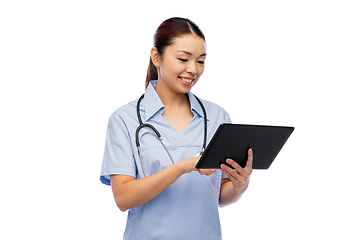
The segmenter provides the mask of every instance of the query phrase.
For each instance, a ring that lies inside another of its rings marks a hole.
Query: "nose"
[[[197,73],[197,69],[196,62],[189,61],[189,63],[187,67],[187,71],[186,69],[187,72],[193,74],[191,75],[196,75]]]

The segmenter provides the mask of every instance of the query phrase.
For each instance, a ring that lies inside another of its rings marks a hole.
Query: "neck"
[[[155,89],[162,102],[164,105],[165,109],[173,108],[177,108],[185,105],[190,106],[190,103],[188,97],[186,93],[180,93],[176,92],[169,88],[166,84],[159,80]]]

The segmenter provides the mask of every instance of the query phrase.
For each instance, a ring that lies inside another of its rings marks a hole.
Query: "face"
[[[154,64],[158,67],[158,87],[162,86],[177,93],[188,93],[198,80],[204,71],[204,64],[206,56],[206,46],[204,40],[200,37],[194,34],[188,34],[175,38],[173,44],[167,47],[161,57],[157,56],[157,52],[156,48],[152,48],[152,55]]]

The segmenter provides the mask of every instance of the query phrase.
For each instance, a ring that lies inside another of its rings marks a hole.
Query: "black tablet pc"
[[[257,125],[226,124],[228,123],[220,125],[206,148],[202,156],[195,167],[201,169],[219,169],[221,164],[226,164],[226,159],[230,158],[239,163],[242,167],[246,166],[248,149],[252,148],[254,157],[253,164],[253,169],[268,169],[293,131],[294,127],[271,126]]]

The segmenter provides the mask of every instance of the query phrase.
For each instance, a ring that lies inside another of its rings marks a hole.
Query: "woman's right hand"
[[[178,164],[180,165],[183,170],[184,173],[189,173],[193,171],[197,171],[202,175],[206,175],[208,176],[214,173],[215,173],[216,169],[196,169],[196,167],[195,167],[201,156],[196,156],[198,157],[194,157],[187,159],[183,160],[177,163]]]
[[[126,175],[111,175],[110,178],[112,188],[115,200],[117,205],[121,211],[126,211],[126,210],[143,204],[153,199],[157,196],[177,180],[182,174],[197,171],[202,175],[211,175],[217,170],[213,169],[196,169],[195,167],[200,158],[201,157],[192,157],[194,158],[185,159],[167,167],[156,173],[146,177],[138,179],[132,176]]]

